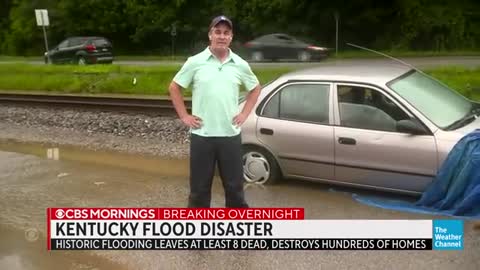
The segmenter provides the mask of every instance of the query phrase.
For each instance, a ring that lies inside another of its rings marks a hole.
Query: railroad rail
[[[4,93],[4,92],[0,94],[0,104],[11,104],[25,106],[40,106],[70,108],[85,108],[99,110],[130,112],[134,111],[139,112],[146,112],[171,115],[176,113],[170,98],[163,97],[155,98],[127,97],[123,96],[119,97],[113,96],[90,96],[47,94],[34,94]],[[191,110],[191,100],[185,98],[185,104],[188,110]]]

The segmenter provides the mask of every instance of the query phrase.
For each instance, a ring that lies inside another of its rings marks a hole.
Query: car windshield
[[[455,122],[469,114],[473,104],[467,99],[442,83],[423,74],[417,71],[413,71],[389,83],[388,86],[405,99],[438,127],[445,129]]]

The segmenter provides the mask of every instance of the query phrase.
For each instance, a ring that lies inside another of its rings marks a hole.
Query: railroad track
[[[64,95],[36,94],[3,93],[4,92],[0,94],[0,104],[11,104],[25,106],[39,106],[71,108],[84,108],[88,109],[127,112],[145,112],[170,115],[176,113],[170,99],[166,98],[148,98],[128,97],[86,96]],[[191,100],[185,99],[185,105],[189,111],[191,108]]]

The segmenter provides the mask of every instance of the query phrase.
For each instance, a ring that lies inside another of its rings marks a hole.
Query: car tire
[[[255,51],[253,52],[251,57],[252,61],[259,62],[264,60],[264,56],[262,52],[260,51]]]
[[[280,169],[273,155],[264,149],[259,147],[249,146],[244,146],[243,149],[242,163],[243,167],[244,178],[247,183],[264,184],[269,185],[274,184],[279,182],[282,177]]]
[[[306,62],[310,61],[311,57],[311,54],[307,51],[300,51],[298,54],[298,60],[302,62]]]
[[[77,64],[80,65],[86,65],[87,63],[85,58],[81,56],[79,56],[77,60]]]

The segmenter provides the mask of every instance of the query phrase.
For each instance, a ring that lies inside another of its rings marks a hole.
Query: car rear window
[[[262,115],[267,117],[298,121],[302,121],[318,123],[328,123],[329,113],[329,90],[330,86],[327,84],[308,84],[300,83],[298,84],[292,84],[285,87],[275,94],[269,101],[264,108]]]
[[[108,40],[102,39],[97,39],[93,40],[94,45],[97,46],[111,46],[110,42]]]

